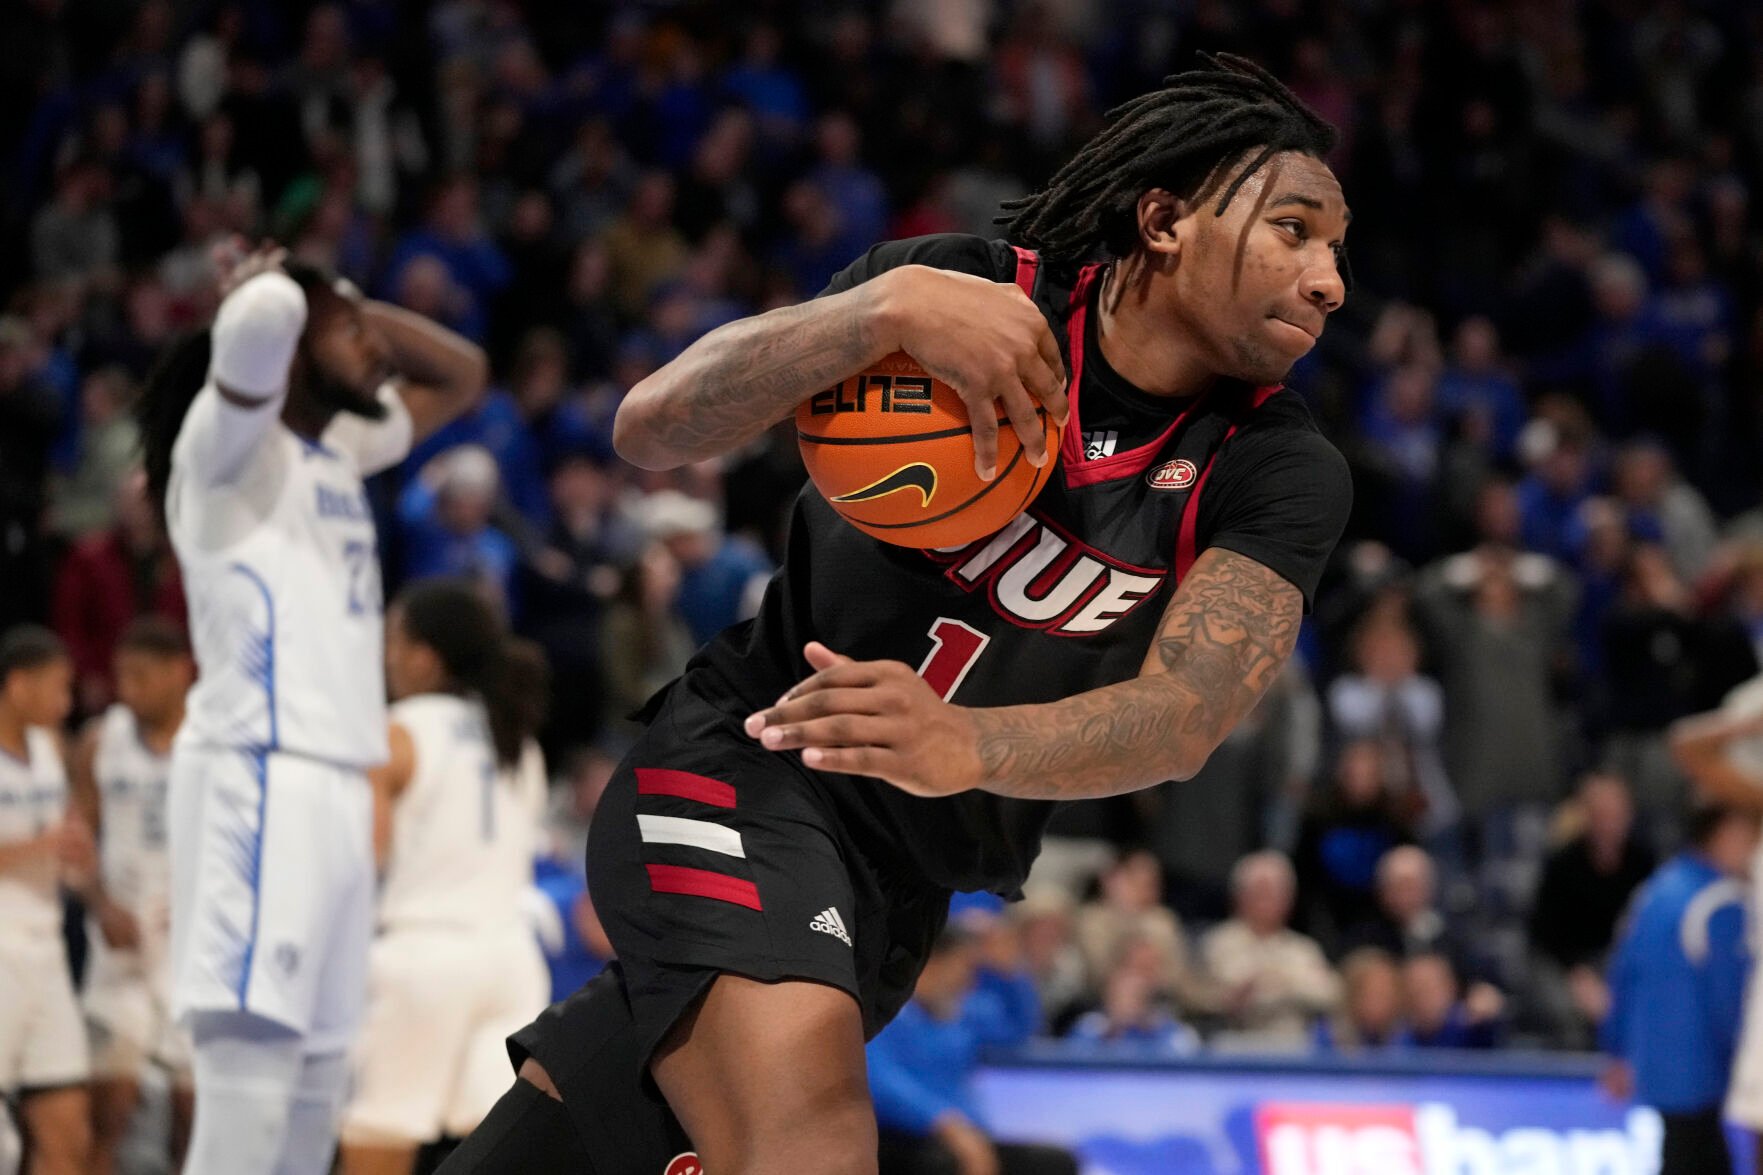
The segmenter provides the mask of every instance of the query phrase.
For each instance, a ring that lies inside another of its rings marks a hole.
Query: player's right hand
[[[1001,410],[1014,427],[1030,461],[1039,468],[1051,459],[1036,406],[1044,407],[1063,427],[1068,415],[1066,368],[1057,342],[1042,312],[1017,285],[915,264],[891,270],[876,281],[886,281],[887,321],[893,322],[899,346],[930,373],[959,392],[972,422],[976,472],[985,480],[995,477],[998,457],[997,424]]]
[[[210,256],[216,271],[218,290],[223,299],[251,278],[265,272],[280,270],[287,257],[287,249],[270,242],[263,243],[253,250],[246,249],[242,238],[235,236],[213,246]]]

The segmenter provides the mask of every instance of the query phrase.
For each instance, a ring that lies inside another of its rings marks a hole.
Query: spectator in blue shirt
[[[1407,1026],[1406,1043],[1419,1048],[1491,1049],[1499,1045],[1505,999],[1498,989],[1487,983],[1474,983],[1460,999],[1460,985],[1455,966],[1449,956],[1439,951],[1425,951],[1408,957],[1401,965]]]
[[[833,111],[822,117],[816,129],[816,139],[821,162],[809,172],[808,180],[820,189],[840,212],[841,252],[848,256],[860,253],[887,236],[888,203],[886,189],[878,175],[863,164],[861,157],[861,133],[855,119],[845,111]]]
[[[584,871],[580,862],[551,855],[536,857],[534,864],[533,910],[535,929],[551,978],[551,1000],[562,1002],[602,970],[613,953],[587,892]]]
[[[1745,936],[1744,873],[1758,843],[1758,816],[1734,807],[1700,808],[1691,818],[1690,846],[1659,869],[1638,894],[1609,970],[1611,1009],[1599,1032],[1603,1049],[1617,1059],[1605,1077],[1611,1091],[1659,1109],[1665,1129],[1660,1175],[1701,1175],[1732,1170],[1722,1119],[1722,1108],[1740,1029],[1743,998],[1750,962]]]
[[[880,1175],[980,1175],[1077,1175],[1076,1159],[1058,1148],[995,1142],[988,1133],[971,1083],[983,1047],[1019,1045],[1040,1028],[1041,1006],[1033,982],[1019,966],[1007,971],[986,964],[1005,963],[994,943],[985,949],[965,923],[953,923],[939,937],[918,980],[912,1000],[867,1048],[869,1076],[880,1132]]]
[[[649,495],[642,503],[638,514],[649,536],[664,543],[681,567],[682,577],[675,609],[690,628],[693,640],[700,646],[726,627],[754,616],[765,584],[773,569],[765,554],[752,540],[722,533],[718,511],[712,504],[674,490],[661,490]]]
[[[1177,1019],[1157,997],[1155,977],[1141,968],[1119,965],[1105,981],[1101,1007],[1081,1015],[1071,1027],[1067,1039],[1100,1049],[1116,1049],[1136,1055],[1171,1057],[1192,1055],[1199,1050],[1200,1040],[1194,1030]]]
[[[480,446],[464,445],[436,457],[400,496],[397,508],[406,579],[412,580],[436,576],[459,577],[479,585],[497,604],[512,613],[514,578],[519,556],[512,539],[489,523],[499,490],[495,460]]]
[[[446,180],[433,196],[426,225],[407,232],[397,245],[384,270],[383,293],[396,292],[406,267],[418,257],[429,256],[441,262],[453,286],[461,292],[464,300],[458,315],[458,330],[479,342],[486,336],[491,303],[513,278],[512,265],[481,225],[476,183],[463,175]]]
[[[1520,383],[1502,361],[1498,330],[1488,317],[1476,314],[1460,324],[1454,336],[1452,362],[1439,379],[1435,390],[1439,409],[1448,417],[1455,418],[1470,414],[1481,414],[1490,429],[1493,454],[1503,461],[1510,457],[1526,419],[1527,408]]]
[[[760,23],[749,32],[742,57],[729,68],[723,79],[725,92],[752,113],[762,142],[769,154],[779,154],[796,144],[813,111],[800,78],[781,62],[782,40],[777,27]]]
[[[1566,429],[1556,421],[1544,421],[1526,432],[1531,441],[1532,469],[1517,486],[1522,545],[1527,549],[1565,561],[1572,560],[1575,525],[1580,509],[1593,493],[1593,471],[1590,428],[1578,421]]]

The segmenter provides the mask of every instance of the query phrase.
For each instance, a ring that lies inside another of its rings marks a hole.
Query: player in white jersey
[[[1684,719],[1671,728],[1671,746],[1678,763],[1709,802],[1763,813],[1763,673],[1732,690],[1718,710]],[[1725,1111],[1731,1121],[1759,1134],[1759,1152],[1763,1156],[1763,967],[1753,967],[1745,999],[1744,1022],[1731,1076]],[[1763,954],[1758,928],[1763,915],[1763,850],[1752,861],[1749,922],[1753,955]]]
[[[94,1175],[112,1175],[118,1148],[140,1099],[140,1078],[147,1063],[160,1065],[172,1081],[170,1147],[173,1170],[181,1163],[194,1108],[187,1033],[170,1017],[169,911],[171,872],[167,846],[166,797],[172,741],[183,718],[186,695],[194,679],[194,665],[183,630],[162,618],[144,617],[123,632],[112,659],[118,702],[88,724],[71,759],[69,777],[73,801],[98,838],[98,865],[82,894],[87,908],[89,946],[83,1001],[92,1048],[93,1148],[88,1170]]]
[[[413,440],[472,404],[484,387],[485,360],[472,343],[406,311],[363,299],[350,286],[262,250],[229,272],[226,294],[211,330],[169,352],[143,389],[140,412],[149,485],[162,508],[183,574],[199,676],[173,749],[169,794],[174,1012],[191,1025],[197,1100],[186,1175],[307,1175],[329,1169],[351,1041],[364,1000],[372,904],[371,803],[364,772],[387,758],[377,540],[362,478],[399,461]]]
[[[58,731],[71,707],[72,662],[60,640],[46,629],[22,625],[0,637],[0,1093],[19,1098],[27,1147],[27,1175],[83,1175],[90,1144],[87,1045],[61,932],[63,917],[59,886],[64,866],[81,855],[83,825],[70,813]]]
[[[409,1175],[419,1146],[445,1135],[464,1137],[484,1118],[507,1084],[505,1039],[548,1003],[549,973],[525,912],[546,791],[543,759],[532,736],[544,712],[544,661],[535,648],[507,637],[489,605],[466,584],[433,579],[410,587],[387,610],[386,663],[391,696],[389,764],[375,772],[376,833],[383,846],[383,872],[367,1019],[356,1050],[354,1092],[343,1124],[343,1175]]]

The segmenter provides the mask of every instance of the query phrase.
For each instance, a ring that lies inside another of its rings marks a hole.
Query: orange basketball
[[[1049,454],[1055,459],[1038,469],[1028,459],[1008,418],[999,418],[997,477],[988,483],[976,475],[970,422],[965,406],[953,388],[929,375],[905,352],[897,352],[802,403],[797,414],[798,439],[808,473],[821,493],[844,518],[866,533],[887,542],[913,548],[958,547],[998,531],[1027,507],[1055,468],[1061,428],[1043,407],[1038,409]]]

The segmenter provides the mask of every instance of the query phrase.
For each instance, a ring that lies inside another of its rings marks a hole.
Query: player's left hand
[[[936,797],[971,790],[982,783],[982,769],[970,710],[944,701],[908,665],[891,661],[859,662],[835,653],[817,641],[805,647],[805,657],[817,672],[789,690],[774,706],[751,715],[745,722],[745,732],[771,751],[801,750],[804,764],[812,769],[878,777],[916,796]]]

